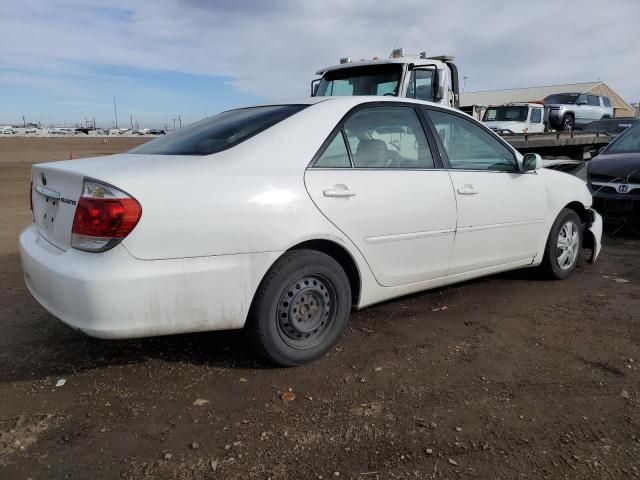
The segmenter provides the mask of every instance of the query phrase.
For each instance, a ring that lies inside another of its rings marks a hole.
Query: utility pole
[[[179,127],[182,128],[182,126],[181,115],[178,115]]]
[[[130,115],[130,120],[131,130],[133,130],[133,124],[132,115]]]
[[[118,127],[117,111],[116,100],[115,95],[113,98],[114,111],[115,125],[116,130]]]
[[[26,122],[25,117],[26,116],[22,115],[23,123],[23,127],[27,128],[26,127]]]
[[[173,118],[173,130],[176,130],[176,118]]]

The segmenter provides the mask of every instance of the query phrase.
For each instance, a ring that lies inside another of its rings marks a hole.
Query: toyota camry
[[[588,261],[594,261],[600,249],[602,220],[591,207],[592,198],[585,182],[567,174],[543,169],[538,154],[521,155],[482,124],[459,111],[411,99],[368,97],[321,97],[226,111],[139,146],[124,154],[33,165],[31,195],[33,222],[20,236],[20,250],[26,286],[41,305],[64,323],[91,336],[112,339],[243,328],[259,353],[279,365],[297,366],[325,354],[345,329],[351,310],[415,292],[517,268],[538,267],[551,278],[564,279],[576,268],[583,246],[591,251]]]

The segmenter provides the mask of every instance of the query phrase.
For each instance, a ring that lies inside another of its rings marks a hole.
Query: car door
[[[577,99],[576,103],[575,114],[575,121],[576,125],[583,125],[592,121],[594,107],[589,105],[588,98],[587,94],[580,94]]]
[[[532,107],[530,110],[530,124],[528,132],[544,132],[543,111],[543,107]]]
[[[600,97],[593,95],[587,95],[587,100],[589,107],[589,120],[592,121],[600,120],[602,117],[602,112],[603,110],[600,103]]]
[[[322,213],[355,244],[365,258],[378,282],[384,286],[397,286],[445,277],[454,240],[456,217],[456,201],[448,173],[443,168],[432,136],[429,140],[417,111],[411,104],[368,104],[351,112],[327,140],[305,174],[305,183],[310,196]]]
[[[546,191],[542,180],[535,172],[521,173],[515,152],[501,139],[477,122],[461,114],[429,107],[423,107],[437,136],[437,141],[454,186],[457,202],[457,220],[456,235],[448,275],[457,275],[495,267],[507,267],[519,263],[532,261],[536,254],[541,239],[545,235],[544,226],[546,203]]]

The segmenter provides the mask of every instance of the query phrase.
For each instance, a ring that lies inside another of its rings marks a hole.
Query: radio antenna
[[[413,18],[406,27],[401,33],[394,44],[392,50],[396,48],[398,44],[405,34],[411,27],[417,18],[415,15]]]

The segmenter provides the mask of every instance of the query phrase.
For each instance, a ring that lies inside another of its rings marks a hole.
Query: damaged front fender
[[[603,228],[602,216],[592,209],[586,209],[590,219],[586,226],[583,236],[583,245],[587,248],[591,250],[592,254],[588,261],[591,265],[595,262],[601,250],[601,244]]]

